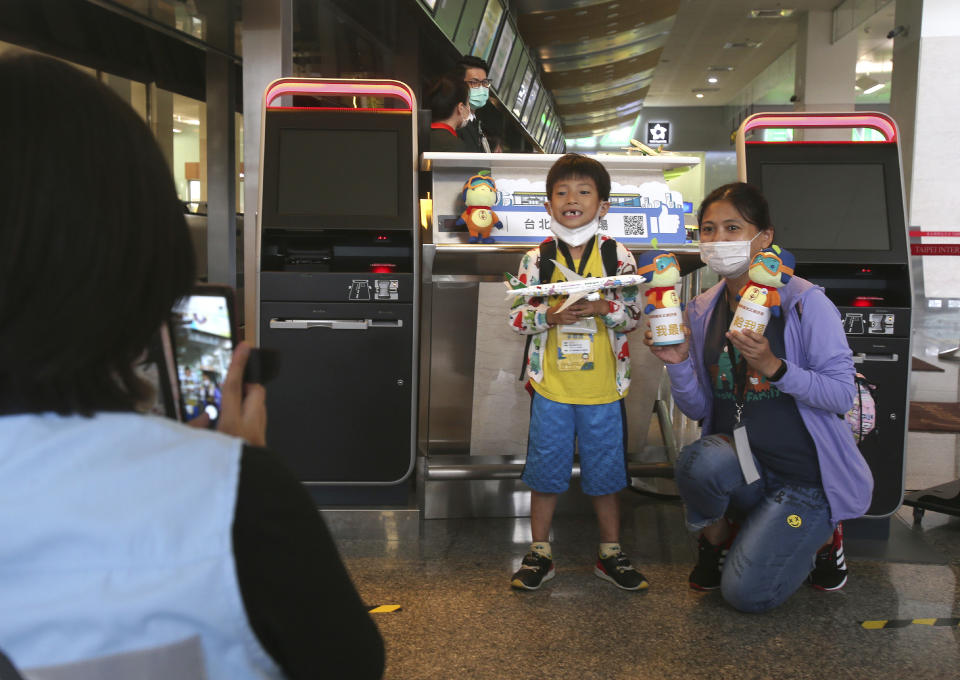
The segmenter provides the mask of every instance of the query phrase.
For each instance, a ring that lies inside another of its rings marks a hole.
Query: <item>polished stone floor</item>
[[[804,586],[779,608],[763,615],[743,615],[725,604],[718,593],[701,594],[688,589],[687,577],[695,556],[695,540],[685,531],[680,503],[623,493],[623,547],[652,584],[646,593],[623,592],[592,574],[597,531],[588,504],[573,496],[562,503],[552,539],[558,576],[537,592],[514,592],[508,582],[531,538],[528,518],[420,519],[416,512],[328,515],[343,557],[365,601],[371,605],[400,604],[398,612],[374,614],[388,648],[386,678],[391,680],[465,678],[644,679],[754,679],[848,678],[853,679],[960,678],[960,518],[928,511],[919,525],[913,523],[912,508],[904,507],[887,520],[847,523],[849,582],[840,592],[826,593]],[[917,302],[913,354],[941,368],[942,372],[912,373],[910,400],[957,402],[960,363],[937,358],[960,337],[960,315],[926,316]],[[960,444],[957,433],[908,433],[905,488],[920,489],[960,478]],[[903,621],[903,627],[864,628],[863,621]],[[670,482],[659,480],[657,490],[670,492]],[[680,440],[697,434],[678,432]],[[932,625],[953,618],[953,625]]]
[[[842,591],[827,594],[805,586],[778,609],[762,615],[743,615],[725,604],[719,594],[690,591],[686,581],[694,556],[694,543],[683,528],[680,506],[625,496],[623,545],[652,584],[646,593],[622,592],[591,573],[596,530],[591,515],[558,516],[554,526],[553,548],[557,562],[557,577],[535,592],[514,592],[508,584],[529,539],[529,521],[521,518],[424,520],[420,536],[401,540],[341,539],[341,552],[365,601],[371,605],[398,604],[401,610],[374,615],[387,646],[387,679],[437,678],[851,678],[960,677],[960,627],[911,624],[905,628],[870,630],[860,624],[865,621],[960,617],[960,518],[928,515],[921,528],[912,528],[899,517],[892,518],[888,540],[852,539],[849,546],[850,580]],[[872,551],[890,553],[890,558],[857,556]]]

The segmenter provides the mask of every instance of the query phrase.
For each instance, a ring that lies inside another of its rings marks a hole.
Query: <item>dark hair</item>
[[[600,199],[604,201],[609,200],[611,184],[610,175],[604,166],[597,160],[580,154],[570,153],[558,159],[549,170],[546,181],[547,201],[552,194],[553,186],[559,181],[573,177],[585,177],[593,179],[596,185]]]
[[[429,86],[426,93],[426,100],[427,106],[431,111],[432,118],[434,122],[444,121],[452,116],[458,103],[469,106],[469,86],[461,79],[457,80],[445,77],[441,77]]]
[[[0,89],[5,95],[0,112],[0,364],[0,414],[49,412],[90,415],[97,411],[131,411],[150,394],[150,387],[138,377],[134,366],[178,298],[188,292],[194,278],[194,260],[189,234],[168,165],[148,128],[125,102],[107,87],[65,63],[33,54],[0,57]]]
[[[713,203],[719,201],[726,201],[732,204],[744,219],[762,231],[772,228],[767,201],[757,187],[748,183],[736,182],[723,185],[713,190],[702,202],[699,208],[697,216],[698,224],[702,223],[703,217],[708,207]]]
[[[472,68],[477,68],[482,69],[485,73],[489,74],[489,67],[486,61],[478,57],[470,55],[465,55],[460,58],[456,65],[456,71],[460,80],[463,80],[466,74],[466,70]]]

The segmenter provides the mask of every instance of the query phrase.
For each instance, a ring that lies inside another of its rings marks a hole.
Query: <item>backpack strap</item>
[[[617,253],[617,242],[613,239],[607,239],[602,241],[600,249],[604,276],[612,276],[616,274],[618,258]]]

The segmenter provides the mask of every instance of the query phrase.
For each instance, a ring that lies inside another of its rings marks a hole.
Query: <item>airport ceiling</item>
[[[543,85],[552,92],[568,138],[601,133],[632,122],[643,106],[720,106],[735,103],[738,94],[797,40],[799,22],[804,11],[832,11],[840,0],[785,0],[781,2],[758,0],[517,0],[518,29],[543,66]],[[858,30],[858,55],[870,54],[875,60],[890,59],[893,44],[883,36],[893,25],[894,2],[890,4]],[[769,95],[788,103],[793,90],[792,74]],[[791,16],[776,18],[751,18],[750,10],[774,10],[793,9]]]

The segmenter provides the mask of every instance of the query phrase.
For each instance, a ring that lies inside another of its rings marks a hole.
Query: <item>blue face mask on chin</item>
[[[476,109],[482,107],[488,102],[489,96],[489,88],[485,87],[478,87],[476,88],[471,88],[470,93],[469,102],[472,109]]]

